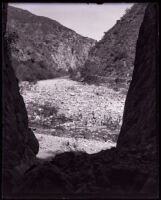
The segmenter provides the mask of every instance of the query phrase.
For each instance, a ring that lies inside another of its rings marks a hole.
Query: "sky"
[[[48,17],[57,21],[63,25],[77,32],[77,33],[86,37],[92,38],[98,41],[103,37],[104,33],[105,32],[109,30],[116,22],[117,19],[118,21],[123,14],[124,14],[126,9],[131,7],[134,3],[106,3],[102,4],[88,3],[90,4],[84,3],[9,3],[9,5],[27,10],[36,15]]]

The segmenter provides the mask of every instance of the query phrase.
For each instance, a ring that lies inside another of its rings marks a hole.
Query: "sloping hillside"
[[[89,57],[85,64],[84,68],[82,72],[82,76],[87,80],[91,79],[97,82],[99,76],[108,77],[107,82],[111,81],[112,85],[116,83],[116,84],[121,82],[126,83],[130,79],[131,79],[135,55],[136,42],[138,37],[139,29],[142,22],[144,13],[147,4],[139,3],[133,5],[131,9],[127,10],[125,15],[119,20],[118,19],[116,23],[110,30],[106,32],[103,38],[98,42],[96,44],[91,50],[89,54]],[[105,78],[103,81],[107,80]]]
[[[22,80],[26,80],[45,79],[68,74],[68,70],[71,68],[73,69],[78,68],[84,64],[88,56],[88,53],[91,47],[95,44],[95,40],[88,38],[84,37],[69,29],[60,24],[56,21],[45,17],[37,16],[25,10],[9,6],[8,9],[8,18],[7,27],[8,37],[18,38],[11,48],[12,59],[12,63],[18,79]]]

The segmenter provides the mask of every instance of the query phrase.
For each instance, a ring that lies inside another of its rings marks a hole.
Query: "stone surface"
[[[157,100],[157,76],[156,76],[158,64],[158,46],[158,32],[157,27],[158,21],[156,9],[157,9],[155,5],[147,7],[149,8],[146,11],[144,19],[140,30],[136,48],[135,66],[134,68],[132,80],[127,96],[124,110],[123,123],[117,144],[118,148],[128,147],[130,148],[133,146],[137,148],[146,147],[151,144],[156,149],[157,136],[158,132],[157,127],[157,107],[158,109]]]
[[[4,38],[6,22],[6,17],[7,13],[5,4],[3,4],[3,44],[3,52],[2,50],[3,56],[3,69],[2,73],[3,81],[3,123],[2,121],[3,127],[2,143],[3,147],[2,158],[3,163],[2,168],[4,177],[9,176],[8,171],[10,172],[11,176],[15,176],[15,171],[17,166],[23,164],[29,167],[32,162],[34,162],[35,154],[38,153],[39,146],[38,142],[33,133],[28,127],[28,119],[26,110],[24,102],[22,97],[19,92],[18,82],[14,74],[13,67],[12,69],[10,58],[8,54],[8,49],[7,42]],[[5,178],[3,188],[4,186],[4,192],[11,192],[10,183],[15,181],[10,178]]]

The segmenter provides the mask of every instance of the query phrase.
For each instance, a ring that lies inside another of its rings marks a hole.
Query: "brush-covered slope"
[[[91,47],[95,44],[95,40],[84,37],[69,29],[60,24],[56,21],[45,17],[37,16],[25,10],[24,10],[10,6],[8,8],[8,18],[7,27],[8,37],[16,39],[15,43],[12,43],[11,50],[12,60],[12,64],[17,76],[19,80],[35,80],[46,79],[68,74],[68,70],[71,68],[73,69],[77,69],[84,64],[88,56],[88,53]]]
[[[146,5],[147,4],[139,3],[133,5],[120,20],[117,20],[116,24],[108,31],[107,31],[102,39],[98,42],[96,44],[91,50],[89,54],[89,57],[85,64],[84,68],[82,72],[82,76],[88,80],[93,77],[87,77],[90,76],[99,76],[108,77],[108,79],[103,79],[104,81],[111,82],[115,84],[119,83],[122,81],[126,87],[126,82],[131,78],[133,69],[135,54],[136,43],[138,36],[140,26],[142,22]]]

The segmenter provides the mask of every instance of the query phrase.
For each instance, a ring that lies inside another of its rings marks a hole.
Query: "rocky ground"
[[[70,80],[67,77],[40,81],[36,83],[20,82],[20,90],[25,102],[28,113],[30,127],[34,130],[35,134],[39,141],[40,145],[40,152],[59,151],[78,150],[85,151],[89,153],[94,153],[99,151],[116,145],[117,139],[122,121],[123,108],[125,99],[125,95],[119,91],[115,91],[104,86],[90,85]]]
[[[68,151],[77,152],[87,152],[88,154],[95,153],[96,153],[102,150],[108,149],[112,147],[115,147],[115,144],[112,142],[103,142],[90,139],[90,140],[79,138],[77,139],[73,138],[61,137],[48,135],[40,134],[36,134],[36,136],[39,142],[40,148],[38,155],[37,153],[37,158],[42,159],[49,160],[56,156],[58,154],[65,152],[70,152]]]

